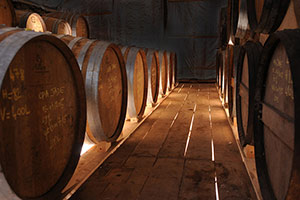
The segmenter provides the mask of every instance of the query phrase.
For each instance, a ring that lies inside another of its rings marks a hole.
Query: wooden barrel
[[[94,40],[90,40],[85,38],[68,36],[57,36],[66,43],[73,52],[78,62],[85,82],[85,86],[87,97],[87,112],[88,128],[87,133],[89,137],[93,142],[108,141],[114,141],[118,138],[122,131],[126,115],[127,105],[127,82],[125,64],[120,49],[114,44],[106,42]]]
[[[293,0],[294,8],[294,13],[296,18],[297,24],[298,22],[298,27],[300,27],[300,1],[297,0]]]
[[[54,34],[72,35],[72,31],[70,26],[68,22],[64,20],[60,19],[58,19],[51,17],[44,17],[44,16],[42,17],[46,25],[47,30],[53,33]]]
[[[171,81],[172,88],[173,90],[176,86],[176,74],[177,68],[176,70],[177,66],[177,56],[175,52],[172,52],[171,55],[171,73],[172,81],[171,79],[172,83]]]
[[[282,1],[276,0],[248,0],[247,2],[247,6],[249,23],[251,30],[252,30],[258,33],[271,33],[277,30],[281,23],[285,15],[289,5],[290,1],[291,0],[280,0]]]
[[[153,104],[155,104],[156,103],[158,99],[159,89],[159,63],[158,52],[155,50],[151,50],[147,49],[146,57],[147,61],[148,69],[148,93],[147,102]]]
[[[216,69],[217,85],[219,93],[220,97],[221,96],[222,84],[222,76],[223,78],[222,74],[223,70],[222,71],[223,67],[223,57],[222,52],[220,49],[217,51],[216,60]]]
[[[234,0],[227,0],[227,11],[226,22],[227,38],[228,36],[227,42],[229,42],[230,38],[233,42],[234,40],[232,39],[235,39],[231,36],[233,36],[231,31],[232,21],[232,1]]]
[[[16,14],[17,22],[18,26],[22,28],[26,28],[32,30],[36,32],[44,32],[47,30],[44,21],[40,15],[36,13],[29,12],[20,10],[16,10]]]
[[[146,56],[144,50],[134,47],[122,47],[122,51],[126,65],[127,80],[128,90],[128,100],[127,113],[129,118],[136,118],[139,120],[142,118],[145,111],[147,101],[148,85],[148,76],[147,61]]]
[[[89,26],[87,21],[84,16],[80,15],[81,14],[65,13],[60,12],[57,12],[53,13],[48,13],[47,16],[53,17],[58,19],[62,19],[66,21],[70,24],[72,32],[72,36],[77,37],[84,37],[89,38]]]
[[[16,22],[16,16],[14,8],[10,0],[1,0],[0,3],[0,24],[5,24],[7,26],[11,26],[9,27],[15,26]]]
[[[1,71],[0,75],[1,85],[0,108],[0,161],[2,171],[11,189],[22,199],[59,199],[60,191],[66,186],[74,171],[78,162],[84,138],[86,122],[86,105],[84,85],[77,62],[72,52],[62,41],[51,35],[11,28],[0,28],[0,41]]]
[[[231,0],[231,24],[230,29],[231,33],[231,37],[234,38],[236,34],[238,25],[239,15],[240,6],[241,0]]]
[[[234,70],[233,66],[234,52],[234,48],[232,45],[228,45],[226,51],[226,67],[227,75],[226,79],[227,91],[227,102],[229,111],[229,115],[231,119],[232,118],[233,108],[233,102],[234,98],[233,97],[235,85],[234,87]]]
[[[220,48],[225,49],[227,45],[229,40],[229,36],[227,32],[227,16],[228,8],[226,7],[222,8],[221,8],[220,12],[219,27],[219,39],[220,43],[219,46]]]
[[[229,110],[229,114],[232,121],[236,116],[236,96],[237,78],[237,71],[238,63],[241,47],[239,46],[232,46],[233,50],[231,50],[232,56],[232,65],[230,73],[230,79],[229,96],[229,101],[228,106]]]
[[[299,199],[300,173],[300,130],[298,124],[300,124],[300,96],[299,91],[300,85],[299,78],[300,72],[299,68],[300,62],[300,49],[298,44],[300,43],[300,29],[277,32],[271,35],[264,47],[258,73],[256,93],[255,98],[256,102],[255,111],[255,151],[256,165],[259,182],[261,186],[261,192],[264,199],[275,199],[279,200],[290,199]]]
[[[290,0],[290,3],[285,15],[284,19],[283,19],[281,24],[277,30],[277,31],[281,30],[290,29],[295,29],[300,28],[300,13],[299,15],[300,9],[300,2],[297,0]],[[261,39],[265,39],[265,36],[264,38]]]
[[[171,91],[171,85],[170,81],[172,80],[171,77],[171,73],[170,75],[171,71],[171,66],[172,68],[171,63],[172,65],[171,60],[171,53],[169,52],[167,52],[167,58],[168,64],[166,69],[167,77],[167,91]]]
[[[234,0],[235,4],[238,4],[238,6],[236,5],[233,6],[238,7],[238,17],[237,28],[235,33],[235,37],[241,39],[247,38],[249,36],[249,32],[248,30],[249,26],[247,10],[247,0]],[[236,10],[235,12],[237,12]]]
[[[225,100],[226,102],[227,90],[227,84],[226,86],[227,78],[227,72],[226,63],[227,65],[226,60],[226,50],[222,50],[221,53],[222,51],[222,76],[221,91],[221,96],[224,101],[224,103],[226,103]]]
[[[165,94],[166,96],[167,88],[167,70],[168,62],[167,55],[166,51],[159,51],[159,55],[160,71],[160,75],[159,93],[164,96]]]
[[[256,43],[249,41],[241,48],[239,58],[237,70],[236,107],[237,116],[238,132],[241,145],[244,146],[248,144],[253,144],[253,131],[254,109],[254,100],[255,88],[257,72],[257,67],[259,62],[260,56],[262,50],[262,46],[260,43]]]

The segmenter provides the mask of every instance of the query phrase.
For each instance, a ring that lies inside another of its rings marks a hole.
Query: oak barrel
[[[223,62],[222,64],[223,59],[222,56],[222,52],[219,48],[216,54],[216,82],[219,94],[220,95],[221,95],[221,91],[222,75],[222,68]]]
[[[66,43],[73,52],[79,64],[85,84],[87,99],[87,114],[88,126],[87,133],[89,137],[93,142],[108,141],[114,141],[118,138],[122,131],[126,115],[127,105],[127,82],[125,64],[119,47],[112,43],[78,37],[66,36],[57,36]]]
[[[62,19],[66,21],[70,24],[72,32],[72,34],[71,35],[75,37],[82,37],[89,38],[89,26],[87,21],[85,17],[79,14],[75,13],[67,13],[59,12],[55,12],[53,13],[48,13],[47,16],[53,17],[58,19]]]
[[[171,70],[171,53],[169,52],[167,52],[167,58],[168,64],[166,69],[167,77],[167,91],[171,91],[171,86],[170,82],[171,78],[170,74]]]
[[[0,24],[3,24],[10,27],[15,26],[16,22],[16,16],[14,8],[10,0],[1,0],[0,3]]]
[[[231,74],[230,86],[229,104],[229,114],[232,121],[233,121],[234,117],[236,117],[236,96],[237,78],[237,71],[239,56],[241,47],[237,45],[235,46],[233,46],[233,50],[232,52],[233,56],[232,61],[232,70],[230,74]]]
[[[146,55],[148,70],[148,93],[147,102],[153,104],[157,103],[159,91],[159,62],[158,53],[156,50],[152,50],[148,49],[144,52],[147,52]]]
[[[171,81],[170,79],[171,88],[174,89],[176,85],[176,72],[177,60],[177,56],[175,52],[171,52],[171,73],[170,71]]]
[[[232,23],[232,6],[233,0],[227,0],[227,12],[226,23],[227,35],[228,39],[227,42],[229,42],[230,38],[233,42],[234,40],[235,39],[231,36],[233,36],[231,31]]]
[[[234,103],[233,105],[234,82],[234,70],[233,66],[234,50],[234,46],[230,45],[228,45],[226,51],[226,67],[227,75],[226,80],[227,90],[227,101],[229,113],[230,118],[232,118],[233,108]]]
[[[226,50],[223,50],[221,51],[222,55],[222,66],[221,71],[222,69],[222,75],[221,90],[221,96],[225,103],[226,100],[227,92],[227,84],[226,86],[227,79],[227,75],[226,60]]]
[[[253,131],[254,109],[254,99],[257,70],[258,65],[262,49],[262,45],[258,42],[248,41],[241,49],[240,51],[237,69],[236,107],[237,120],[239,139],[242,146],[246,146],[248,144],[253,144]]]
[[[47,30],[44,21],[40,15],[36,13],[33,13],[28,11],[16,10],[16,17],[18,26],[22,28],[26,28],[32,30],[36,32],[44,32]]]
[[[53,33],[54,34],[72,35],[72,31],[70,26],[68,22],[64,20],[60,19],[58,19],[51,17],[46,17],[44,16],[42,17],[46,25],[47,30]]]
[[[265,34],[271,33],[277,30],[285,16],[287,10],[289,6],[290,0],[248,0],[247,3],[247,10],[249,23],[251,30],[252,30],[258,33],[267,33]]]
[[[146,56],[144,50],[134,47],[122,47],[122,51],[126,65],[127,80],[128,90],[128,104],[127,113],[129,118],[137,118],[139,121],[143,117],[145,110],[147,102],[148,84],[148,72],[147,61]]]
[[[231,0],[231,27],[230,25],[231,37],[233,37],[234,38],[237,31],[238,26],[239,14],[241,0]]]
[[[160,77],[159,90],[161,95],[166,95],[167,89],[167,71],[168,63],[167,52],[165,51],[159,51],[159,55],[160,71]]]
[[[228,43],[229,39],[229,35],[227,31],[228,29],[227,30],[228,9],[227,7],[223,7],[222,9],[221,7],[219,18],[219,46],[221,49],[225,49]]]
[[[249,26],[247,10],[247,0],[235,0],[234,3],[239,5],[235,5],[233,6],[238,8],[238,11],[232,11],[234,12],[238,12],[238,17],[237,28],[235,33],[235,37],[241,39],[247,38],[249,34],[249,30],[248,32]]]
[[[300,82],[299,78],[300,74],[300,46],[300,29],[295,29],[276,32],[269,37],[264,47],[258,71],[256,92],[255,97],[255,132],[254,139],[255,149],[256,167],[262,195],[264,199],[290,200],[295,199],[299,199],[300,181],[300,119],[300,96],[299,92],[300,86]]]
[[[1,70],[0,75],[1,85],[0,108],[0,160],[2,172],[11,188],[20,198],[29,199],[59,199],[60,191],[66,186],[74,171],[78,162],[84,138],[86,122],[86,105],[84,85],[77,62],[72,52],[62,41],[51,35],[29,31],[20,31],[23,29],[7,28],[0,28],[0,65]]]
[[[298,0],[292,0],[294,4],[294,13],[296,18],[297,24],[298,22],[298,27],[300,27],[300,1]]]

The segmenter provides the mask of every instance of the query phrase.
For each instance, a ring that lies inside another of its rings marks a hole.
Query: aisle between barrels
[[[211,84],[180,84],[160,106],[127,140],[120,148],[105,161],[71,198],[73,200],[126,199],[228,199],[233,200],[256,199],[251,183],[241,158],[216,90],[215,86]]]

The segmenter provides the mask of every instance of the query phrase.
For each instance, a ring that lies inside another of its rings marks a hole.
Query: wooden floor
[[[208,200],[212,199],[233,200],[256,199],[254,191],[242,161],[215,87],[213,84],[180,84],[160,106],[128,139],[118,150],[105,161],[71,198],[73,200],[94,200],[107,199],[129,200],[133,199],[150,200],[178,199],[183,200],[194,200],[199,199]]]

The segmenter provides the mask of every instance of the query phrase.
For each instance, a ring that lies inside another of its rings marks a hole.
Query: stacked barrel
[[[255,153],[256,167],[261,193],[264,199],[298,199],[300,180],[300,137],[296,133],[300,132],[298,124],[300,110],[299,95],[300,84],[297,77],[299,77],[300,51],[299,45],[300,41],[299,16],[300,4],[298,0],[289,0],[283,1],[229,0],[227,8],[221,11],[221,22],[227,25],[220,24],[220,40],[220,48],[216,57],[217,85],[219,93],[224,105],[228,109],[231,122],[237,121],[237,128],[241,147],[254,146]],[[230,36],[224,37],[225,32]],[[222,30],[227,26],[227,31]],[[227,42],[227,46],[221,45]]]
[[[88,23],[82,15],[65,13],[44,13],[40,14],[29,11],[14,10],[12,3],[6,0],[0,0],[0,64],[1,68],[0,77],[1,88],[0,93],[0,180],[1,184],[0,199],[62,199],[61,192],[71,178],[78,164],[82,147],[84,142],[84,138],[88,138],[96,144],[102,142],[116,142],[120,137],[126,120],[136,119],[141,121],[145,116],[146,106],[155,107],[159,101],[163,97],[175,87],[176,53],[161,50],[127,47],[121,48],[113,43],[96,40],[88,39],[89,33]]]

